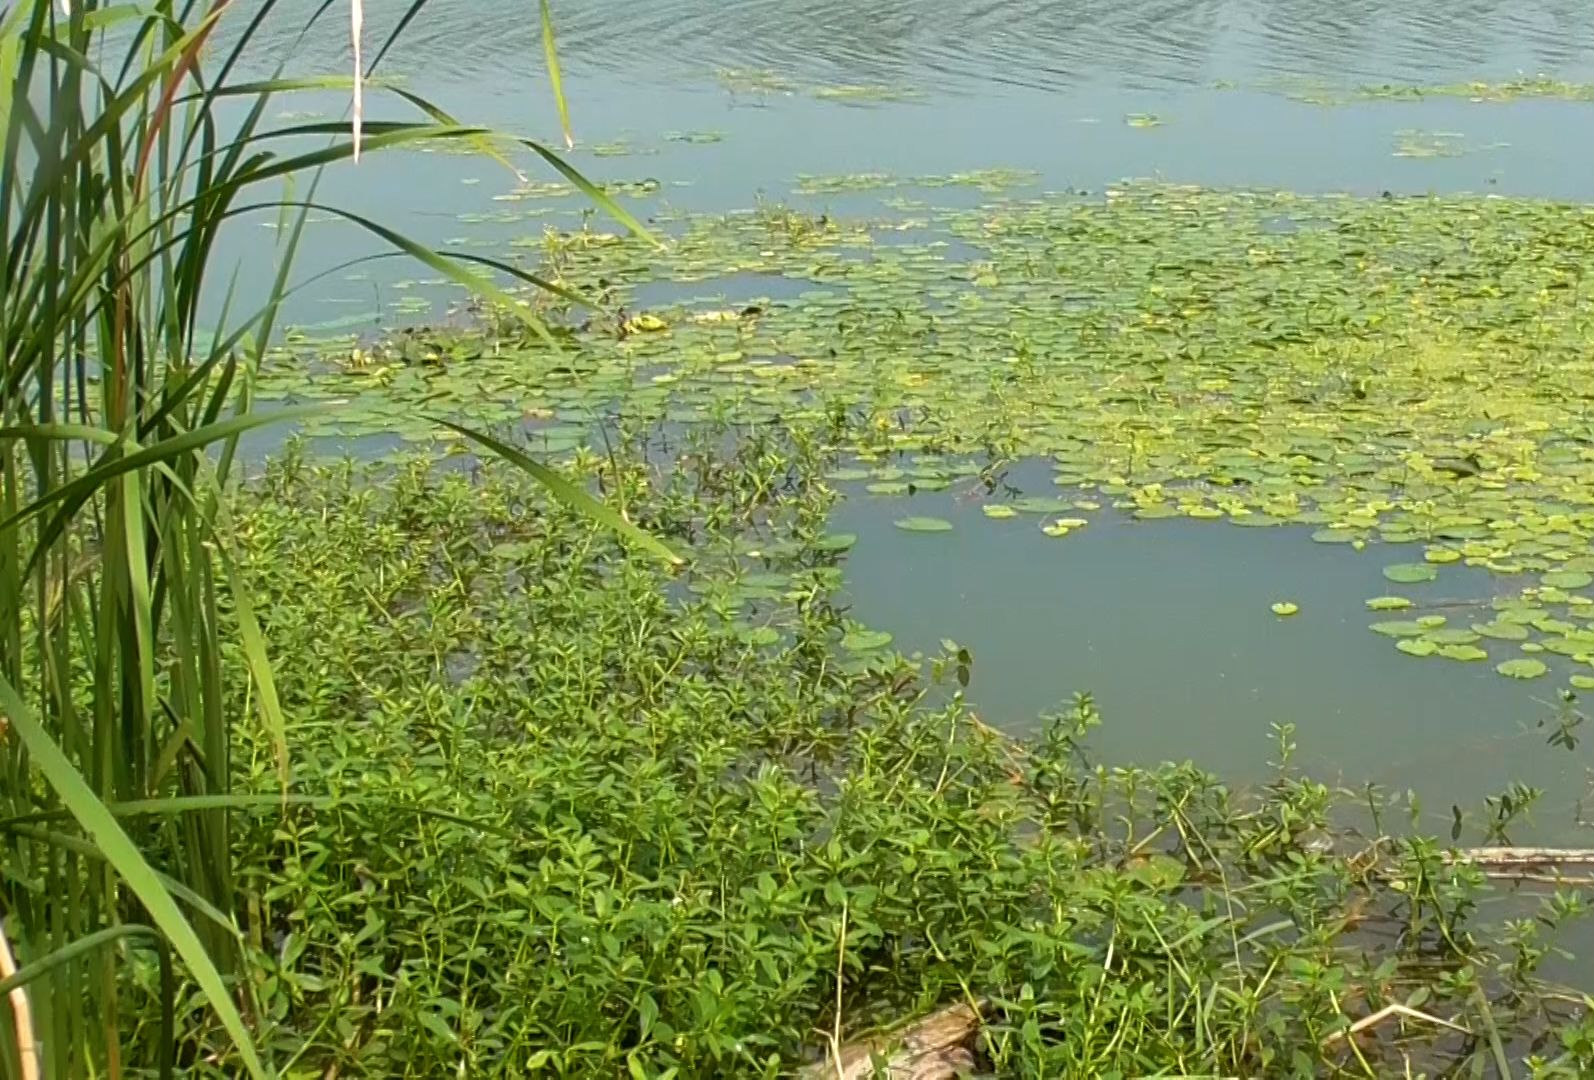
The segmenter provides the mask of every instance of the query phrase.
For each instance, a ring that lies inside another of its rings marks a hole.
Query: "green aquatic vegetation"
[[[346,79],[272,77],[294,63],[292,42],[320,39],[331,3],[289,14],[274,0],[251,5],[30,0],[0,9],[0,227],[7,255],[0,270],[0,800],[0,977],[8,1007],[0,1026],[0,1076],[66,1078],[185,1073],[201,1057],[173,1047],[177,1019],[212,1025],[230,1076],[275,1077],[271,1014],[257,1010],[259,986],[237,929],[244,909],[232,859],[237,812],[251,802],[232,786],[238,732],[248,727],[282,807],[294,805],[288,730],[250,594],[240,586],[227,494],[259,429],[307,410],[254,407],[253,380],[297,277],[293,257],[307,234],[342,224],[334,243],[363,249],[349,266],[401,254],[534,333],[548,330],[503,287],[538,281],[503,260],[434,251],[357,212],[315,200],[316,178],[366,151],[374,176],[393,176],[382,152],[460,146],[515,173],[501,141],[459,124],[426,99],[367,78],[426,2],[416,0],[356,76],[354,123],[271,120],[287,98],[339,89]],[[242,289],[214,263],[217,241],[239,227],[270,230],[247,245],[255,279]],[[516,139],[514,149],[551,168],[629,227],[642,228],[546,146]],[[545,3],[544,38],[555,98],[560,94]],[[382,119],[360,128],[362,86]],[[549,490],[602,510],[545,472]],[[393,308],[411,316],[429,304],[405,296]],[[350,406],[372,416],[382,405],[368,398]]]
[[[618,139],[609,141],[589,144],[583,148],[593,156],[601,158],[622,157],[657,153],[656,148],[640,147],[625,139]]]
[[[1396,620],[1398,621],[1384,621],[1371,624],[1370,628],[1375,632],[1387,636],[1400,638],[1421,636],[1427,628],[1420,622],[1416,621]]]
[[[837,84],[817,87],[812,90],[812,96],[819,100],[855,104],[880,104],[909,102],[923,100],[925,95],[917,89],[879,84]]]
[[[1424,639],[1443,646],[1464,645],[1472,645],[1480,640],[1481,635],[1469,629],[1457,628],[1444,628],[1430,630],[1423,635]]]
[[[1545,675],[1549,670],[1546,664],[1540,660],[1529,658],[1520,658],[1503,662],[1497,665],[1497,671],[1501,674],[1513,679],[1534,679]]]
[[[785,74],[765,69],[739,68],[721,68],[716,75],[721,87],[734,94],[750,94],[764,96],[791,96],[799,94],[823,101],[854,105],[901,103],[922,100],[924,95],[916,88],[883,84],[811,84],[801,82]]]
[[[1369,598],[1365,603],[1367,609],[1373,611],[1396,611],[1410,609],[1414,604],[1407,598],[1395,596]]]
[[[1437,580],[1437,571],[1432,565],[1418,564],[1395,564],[1384,568],[1383,575],[1387,580],[1400,584],[1410,584],[1430,582]]]
[[[842,194],[905,188],[925,188],[972,187],[984,192],[997,193],[1016,187],[1032,185],[1038,180],[1038,173],[1025,170],[993,168],[941,175],[899,177],[890,173],[876,172],[826,176],[800,175],[792,188],[797,195]]]
[[[1526,641],[1530,635],[1528,627],[1511,622],[1501,620],[1479,624],[1473,624],[1472,629],[1481,636],[1497,640],[1512,641]]]
[[[841,647],[851,652],[871,652],[879,650],[891,644],[893,637],[889,632],[860,629],[846,633],[841,639]]]
[[[1259,88],[1283,94],[1295,100],[1311,104],[1338,106],[1369,102],[1456,99],[1477,103],[1505,103],[1535,99],[1552,99],[1570,101],[1594,101],[1594,84],[1557,79],[1541,75],[1502,81],[1473,81],[1444,84],[1367,84],[1349,87],[1300,78],[1278,79],[1262,83]],[[1234,83],[1221,88],[1238,88]]]
[[[691,145],[708,145],[724,141],[726,137],[725,132],[706,130],[697,131],[675,131],[665,132],[661,137],[667,142],[681,143]]]
[[[733,93],[748,93],[766,95],[783,95],[795,93],[798,85],[784,76],[770,70],[745,68],[721,68],[716,73],[717,79],[723,88]]]
[[[926,516],[915,516],[897,520],[893,523],[898,529],[909,532],[928,533],[935,533],[952,531],[954,527],[951,522],[941,518]]]
[[[1594,84],[1573,82],[1541,75],[1500,82],[1476,81],[1450,84],[1428,85],[1404,85],[1392,84],[1364,85],[1353,92],[1359,100],[1418,100],[1430,98],[1461,98],[1476,102],[1505,102],[1534,98],[1548,98],[1575,101],[1594,101]]]
[[[1192,766],[1096,769],[1087,739],[1100,720],[1087,697],[1057,710],[1033,742],[1003,739],[945,693],[979,677],[976,657],[953,641],[921,668],[887,652],[849,655],[834,571],[839,554],[819,549],[832,501],[826,431],[743,434],[716,427],[685,438],[667,466],[623,446],[579,474],[615,493],[635,519],[692,553],[685,580],[714,584],[772,575],[793,588],[736,616],[659,565],[626,558],[618,543],[502,465],[462,470],[428,457],[360,469],[285,457],[235,503],[241,573],[260,597],[264,631],[285,663],[278,688],[292,725],[295,801],[284,806],[263,733],[249,732],[234,759],[240,790],[257,801],[238,811],[236,850],[247,965],[276,1054],[307,1075],[527,1075],[781,1076],[824,1053],[822,1031],[850,1038],[972,995],[993,1001],[976,1064],[997,1076],[1391,1074],[1465,1075],[1489,1067],[1491,1049],[1426,1027],[1349,1047],[1339,1033],[1394,1000],[1546,1050],[1541,1076],[1575,1077],[1593,1065],[1576,1001],[1537,968],[1579,906],[1568,893],[1506,910],[1482,873],[1423,837],[1342,838],[1333,824],[1348,807],[1291,767],[1287,731],[1273,782],[1242,794]],[[233,1046],[202,1010],[177,1014],[181,1059],[196,1078],[234,1074]],[[128,1007],[143,1010],[159,959],[135,947]],[[1513,939],[1503,910],[1522,913],[1531,949]],[[135,1061],[155,1032],[147,1022],[130,1035]]]
[[[1455,132],[1435,132],[1407,129],[1396,132],[1393,152],[1396,157],[1421,159],[1458,157],[1468,154],[1504,148],[1509,144],[1497,142],[1485,144],[1468,142],[1466,134]]]
[[[1581,570],[1557,570],[1543,574],[1540,580],[1544,585],[1564,590],[1585,588],[1594,582],[1594,574]]]
[[[987,504],[1047,517],[1074,515],[1076,500],[1114,507],[1154,528],[1194,522],[1270,527],[1370,554],[1401,585],[1449,580],[1470,591],[1477,571],[1520,589],[1519,574],[1542,583],[1533,617],[1569,621],[1581,574],[1594,572],[1594,433],[1577,404],[1593,379],[1594,209],[1555,202],[1467,197],[1371,199],[1133,184],[1094,194],[1011,194],[977,207],[911,209],[915,227],[777,208],[678,219],[663,249],[620,236],[567,234],[547,266],[559,284],[610,306],[596,312],[542,300],[562,326],[556,350],[508,325],[484,329],[478,349],[436,367],[379,342],[372,350],[381,379],[348,373],[345,359],[302,342],[268,357],[262,391],[275,401],[346,401],[306,431],[420,430],[422,412],[476,416],[514,429],[533,414],[558,421],[549,454],[601,453],[614,432],[725,423],[752,429],[778,421],[826,425],[847,469],[867,469],[879,493],[909,494],[916,456],[972,465],[1037,458],[1051,464],[1056,487],[1002,493]],[[668,332],[621,334],[619,310],[661,319]],[[652,302],[646,290],[666,285],[720,300]],[[1504,609],[1465,624],[1518,624]],[[727,295],[759,297],[734,308]]]
[[[1013,500],[1009,505],[1014,512],[1025,514],[1055,514],[1062,513],[1074,508],[1073,500],[1057,497],[1033,496],[1025,496]]]
[[[1271,609],[1274,614],[1283,617],[1293,616],[1299,613],[1300,609],[1296,603],[1288,601],[1280,601],[1272,604]]]
[[[1162,126],[1163,120],[1155,114],[1143,113],[1130,113],[1125,116],[1124,121],[1126,125],[1132,128],[1147,129]]]

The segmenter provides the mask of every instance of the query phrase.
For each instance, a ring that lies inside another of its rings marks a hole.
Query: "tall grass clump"
[[[274,96],[337,85],[331,80],[244,80],[240,60],[279,8],[275,0],[255,4],[20,0],[0,7],[0,236],[0,765],[0,916],[8,962],[0,980],[7,1007],[0,1028],[0,1076],[115,1076],[132,1065],[172,1070],[177,986],[193,982],[247,1071],[265,1076],[254,1006],[242,977],[231,852],[236,815],[288,800],[290,766],[273,679],[248,593],[234,587],[224,493],[242,434],[266,422],[292,420],[294,411],[253,412],[249,386],[289,289],[289,267],[309,209],[334,213],[512,311],[527,310],[485,277],[482,261],[427,250],[373,221],[313,202],[318,171],[356,153],[348,123],[265,124]],[[264,295],[238,296],[216,269],[217,240],[242,219],[269,214],[280,223],[274,282]],[[488,140],[410,93],[400,95],[418,110],[418,122],[364,122],[365,153],[436,140]],[[251,799],[233,791],[232,736],[242,723],[258,723],[273,750],[280,792]],[[128,1015],[155,1016],[157,1061],[122,1062],[119,1047]],[[230,707],[222,685],[236,671],[248,675],[247,713]],[[541,145],[523,143],[591,195],[602,196]],[[346,33],[321,4],[303,33]],[[134,959],[160,974],[144,989],[124,977]]]

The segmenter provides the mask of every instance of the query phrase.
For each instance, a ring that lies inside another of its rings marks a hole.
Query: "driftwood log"
[[[886,1034],[847,1044],[841,1048],[839,1061],[829,1054],[825,1061],[806,1067],[801,1074],[804,1080],[866,1080],[871,1077],[883,1076],[895,1080],[948,1080],[971,1073],[975,1067],[973,1043],[981,1023],[980,1009],[965,1002],[942,1009],[905,1027]]]
[[[1481,847],[1459,850],[1454,855],[1455,861],[1474,863],[1481,866],[1539,868],[1569,865],[1594,866],[1594,849],[1543,848],[1539,847]]]

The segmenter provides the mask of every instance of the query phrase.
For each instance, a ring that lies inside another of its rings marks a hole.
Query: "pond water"
[[[1594,9],[1584,0],[1087,0],[1041,4],[999,0],[562,0],[554,3],[582,170],[621,187],[627,206],[669,232],[684,215],[777,204],[880,221],[984,201],[979,187],[887,186],[807,180],[867,174],[929,178],[979,170],[1030,170],[1039,190],[1094,192],[1127,179],[1363,196],[1468,192],[1594,202],[1594,102],[1573,93],[1385,95],[1367,87],[1447,87],[1477,80],[1594,83]],[[1190,759],[1243,780],[1265,776],[1271,724],[1295,723],[1303,761],[1328,778],[1417,791],[1437,829],[1455,802],[1473,807],[1514,779],[1547,788],[1534,836],[1569,834],[1583,785],[1582,756],[1545,746],[1565,681],[1510,682],[1486,664],[1416,663],[1367,630],[1366,599],[1391,589],[1380,569],[1411,554],[1307,543],[1302,526],[1246,530],[1194,520],[1143,522],[1108,512],[1060,541],[1021,523],[985,522],[980,507],[947,494],[915,495],[911,505],[869,497],[854,485],[837,525],[863,537],[849,560],[850,597],[857,618],[893,632],[902,648],[927,650],[952,637],[976,652],[971,698],[990,722],[1020,732],[1076,691],[1093,692],[1109,720],[1095,744],[1111,760]],[[318,198],[393,221],[426,242],[535,262],[542,230],[585,221],[582,200],[557,191],[531,196],[506,169],[461,154],[413,153],[330,170]],[[556,141],[533,5],[522,0],[435,0],[384,61],[382,70],[466,120]],[[389,262],[345,265],[374,248],[349,225],[322,220],[308,230],[291,320],[322,331],[434,318],[458,296]],[[635,294],[645,306],[790,298],[811,285],[755,272],[713,281],[646,284]],[[265,72],[283,56],[294,73],[335,73],[347,64],[341,19],[296,40],[288,17],[250,61]],[[1490,597],[1499,587],[1487,572],[1455,567],[1418,602],[1431,612]],[[405,0],[367,0],[369,50],[410,6]],[[952,520],[950,534],[914,536],[891,525],[908,511]],[[298,98],[293,109],[342,115],[341,97]],[[268,259],[241,258],[241,286],[267,281]],[[970,257],[957,239],[939,235],[949,263]],[[1281,619],[1269,607],[1287,599],[1302,611]],[[284,10],[312,12],[313,0],[291,0]],[[405,115],[389,102],[374,115]],[[540,181],[529,156],[514,158]]]
[[[1594,199],[1594,139],[1567,137],[1588,127],[1588,102],[1536,96],[1480,105],[1450,93],[1417,100],[1363,100],[1345,93],[1367,85],[1438,86],[1542,76],[1574,83],[1594,82],[1594,12],[1580,0],[1417,0],[1402,4],[1357,0],[1086,0],[1041,4],[1005,0],[565,0],[555,5],[580,166],[602,180],[656,182],[659,190],[628,204],[645,215],[750,207],[760,200],[846,209],[849,199],[795,192],[798,176],[871,173],[929,177],[993,167],[1034,170],[1042,187],[1096,189],[1132,176],[1193,183],[1365,194],[1465,190],[1574,199]],[[557,120],[546,86],[535,6],[518,0],[432,0],[377,69],[462,119],[558,145]],[[518,184],[501,166],[450,154],[414,153],[331,170],[318,198],[400,223],[419,240],[508,254],[548,226],[580,220],[579,198],[506,201]],[[264,75],[285,63],[290,74],[338,74],[348,65],[345,22],[329,17],[300,37],[316,0],[284,0],[245,65]],[[344,326],[359,318],[348,305],[382,304],[392,317],[416,317],[415,299],[390,288],[418,275],[394,261],[316,277],[290,313],[305,324]],[[301,258],[303,279],[380,248],[349,225],[325,221],[310,230]],[[406,0],[367,0],[367,55],[386,39],[410,5]],[[302,94],[280,100],[290,117],[346,115],[344,94]],[[414,110],[373,94],[371,117],[411,118]],[[243,284],[268,282],[268,261],[249,257],[240,266]],[[551,178],[526,155],[513,156],[537,181]]]
[[[1370,632],[1366,599],[1390,591],[1382,566],[1412,553],[1397,545],[1354,551],[1349,544],[1305,544],[1299,528],[1245,528],[1205,521],[1137,521],[1127,516],[1092,514],[1090,525],[1053,539],[1025,518],[989,523],[978,505],[935,494],[913,497],[912,513],[938,514],[955,525],[949,534],[910,535],[892,526],[906,511],[901,500],[853,499],[843,506],[836,525],[861,537],[847,563],[855,616],[894,631],[898,648],[938,655],[945,637],[974,654],[968,696],[985,721],[1006,731],[1035,731],[1044,713],[1064,710],[1075,693],[1089,692],[1105,718],[1090,745],[1104,761],[1194,760],[1240,784],[1266,779],[1278,757],[1273,725],[1294,724],[1298,764],[1318,779],[1356,789],[1370,782],[1395,795],[1413,791],[1427,828],[1443,833],[1453,804],[1470,807],[1520,781],[1547,791],[1537,824],[1549,834],[1571,835],[1582,773],[1581,757],[1546,747],[1547,730],[1562,705],[1554,683],[1525,687],[1500,678],[1491,665],[1412,660],[1391,648],[1389,639]],[[1487,571],[1463,569],[1440,582],[1402,588],[1424,613],[1445,613],[1453,624],[1472,622],[1499,588]],[[1027,490],[1048,491],[1045,471],[1031,469],[1019,480]],[[1271,608],[1285,600],[1300,612],[1282,619]]]

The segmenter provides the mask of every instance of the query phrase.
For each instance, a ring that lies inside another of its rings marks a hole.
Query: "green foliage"
[[[265,0],[247,14],[222,5],[31,0],[0,7],[0,236],[0,681],[1,912],[33,1010],[34,1029],[0,1043],[0,1076],[17,1068],[11,1039],[31,1040],[49,1077],[118,1074],[124,1060],[115,1038],[126,1008],[142,1014],[143,998],[122,985],[124,955],[153,933],[166,975],[174,953],[227,1033],[237,1070],[267,1074],[250,1033],[255,1010],[233,917],[233,727],[253,709],[276,777],[288,777],[288,745],[265,647],[247,591],[234,588],[228,609],[220,597],[233,573],[224,491],[241,435],[262,424],[303,419],[313,408],[252,413],[251,383],[275,327],[299,233],[311,208],[333,213],[498,305],[526,329],[548,335],[529,310],[483,273],[359,215],[312,202],[318,171],[354,155],[345,125],[289,122],[268,130],[262,122],[277,95],[328,86],[326,80],[239,81],[234,66],[279,5]],[[277,274],[265,294],[240,300],[210,274],[216,238],[265,214],[278,218]],[[485,136],[407,92],[394,91],[423,121],[366,124],[366,151],[449,140],[491,150]],[[141,1034],[158,1042],[138,1064],[167,1064],[178,1003],[165,976],[150,985],[160,1021]],[[521,143],[631,228],[636,222],[546,148]],[[297,202],[283,186],[298,177],[313,193]],[[239,23],[219,47],[212,35],[223,18]],[[244,698],[227,681],[238,672],[251,684]],[[488,261],[487,265],[535,286],[526,273]],[[304,32],[320,32],[324,4]]]
[[[587,229],[549,239],[547,270],[570,288],[612,296],[625,313],[584,313],[557,354],[519,330],[405,335],[439,345],[435,362],[381,344],[372,364],[346,363],[347,342],[305,343],[267,359],[266,392],[287,400],[354,399],[350,409],[306,423],[306,433],[432,438],[431,409],[489,423],[525,423],[548,454],[599,446],[597,421],[618,416],[630,424],[829,423],[848,457],[834,477],[849,493],[906,500],[950,486],[971,491],[993,459],[1050,458],[1055,488],[985,493],[992,529],[1011,513],[1073,514],[1082,496],[1145,522],[1211,520],[1242,526],[1291,526],[1298,537],[1369,553],[1414,604],[1478,598],[1468,623],[1489,624],[1531,604],[1546,621],[1515,624],[1559,675],[1594,652],[1594,554],[1594,459],[1582,447],[1594,291],[1582,268],[1594,252],[1589,207],[1510,198],[1359,198],[1132,184],[1100,194],[1053,193],[962,208],[913,208],[907,221],[863,221],[777,209],[684,218],[667,248]],[[1482,642],[1437,640],[1403,646],[1406,654],[1497,664],[1516,658],[1506,630]],[[870,175],[798,182],[799,189],[844,192],[929,182]],[[670,284],[746,298],[691,300],[643,311],[644,290]],[[893,519],[951,518],[942,508],[904,505]],[[1072,536],[1075,525],[1043,523],[1056,537]]]
[[[884,651],[848,658],[863,632],[837,607],[839,545],[826,535],[828,455],[802,429],[730,440],[722,430],[689,438],[662,469],[625,450],[590,462],[592,479],[652,531],[692,557],[686,577],[626,556],[618,543],[504,465],[460,468],[423,459],[364,470],[285,459],[238,508],[242,569],[276,650],[295,659],[277,673],[295,756],[295,788],[324,798],[246,819],[237,844],[253,976],[271,1052],[304,1073],[372,1076],[466,1074],[775,1076],[819,1052],[818,1030],[857,1035],[956,999],[987,998],[995,1008],[979,1052],[996,1075],[1311,1075],[1467,1066],[1490,1049],[1417,1024],[1337,1039],[1350,1022],[1393,1002],[1515,1035],[1552,1029],[1571,1011],[1540,992],[1541,931],[1508,940],[1478,918],[1485,880],[1420,839],[1325,847],[1334,799],[1284,767],[1267,789],[1243,798],[1189,765],[1125,771],[1091,766],[1082,741],[1098,719],[1088,698],[1062,710],[1028,746],[994,734],[914,664]],[[184,1013],[183,1057],[201,1073],[229,1074],[226,1040],[202,1010]],[[257,735],[238,756],[249,791],[276,790],[269,742]],[[1571,1076],[1593,1063],[1574,1026],[1543,1075]],[[931,669],[965,682],[974,655],[951,641]],[[780,630],[752,641],[748,625]]]

